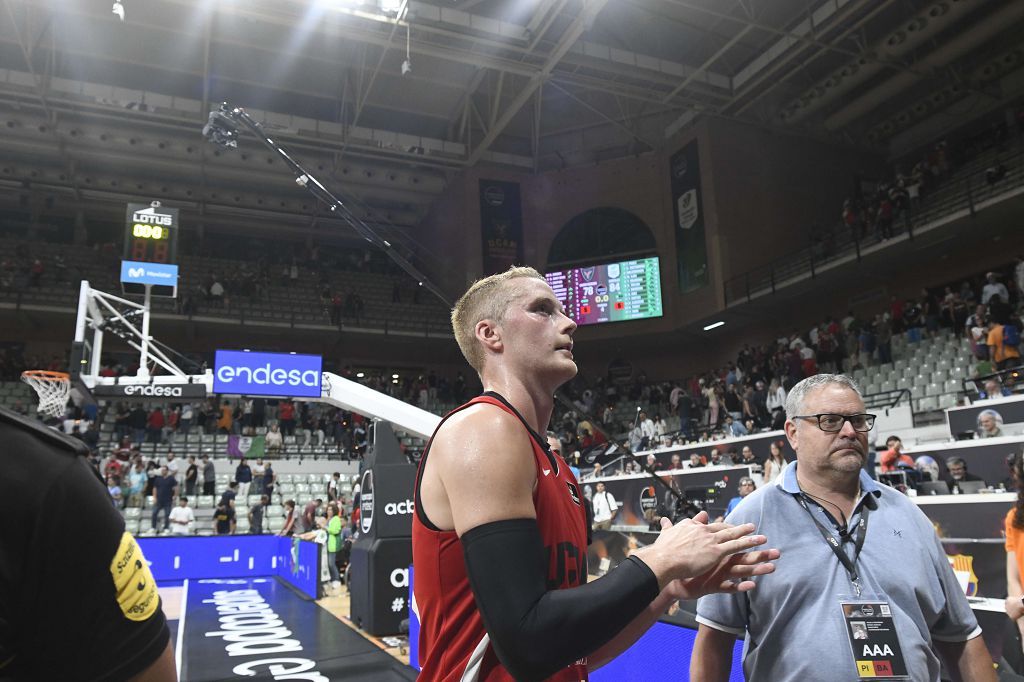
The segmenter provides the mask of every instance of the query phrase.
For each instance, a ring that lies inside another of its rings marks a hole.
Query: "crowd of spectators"
[[[870,313],[827,317],[819,323],[761,344],[744,344],[735,358],[716,368],[676,380],[649,380],[643,371],[634,372],[631,363],[621,360],[611,363],[607,375],[589,379],[585,370],[561,392],[570,402],[557,404],[551,427],[562,440],[567,454],[609,447],[608,439],[627,443],[632,451],[671,445],[712,440],[781,428],[784,418],[783,406],[788,390],[802,378],[821,371],[847,371],[891,361],[893,335],[904,335],[909,345],[950,328],[970,339],[976,362],[970,375],[983,378],[1019,362],[1018,340],[1022,327],[1017,312],[1024,297],[1024,259],[978,277],[922,290],[917,297],[892,298],[884,308]],[[257,399],[211,400],[189,405],[112,405],[116,437],[172,445],[190,432],[250,435],[258,430],[265,435],[268,455],[287,454],[284,436],[295,436],[294,450],[333,443],[348,457],[359,457],[365,447],[366,425],[361,416],[323,404]],[[479,390],[475,376],[468,380],[461,370],[453,378],[432,371],[365,374],[345,366],[340,375],[439,414],[462,402]],[[0,348],[0,375],[13,380],[25,367],[65,369],[67,359],[23,357],[21,347]],[[134,375],[138,367],[106,361],[100,373],[109,376]],[[1015,387],[989,378],[979,398],[989,393],[1002,395]]]
[[[947,143],[944,139],[938,142],[905,172],[899,171],[891,181],[882,181],[843,202],[841,218],[844,226],[851,237],[860,242],[873,236],[877,242],[892,238],[894,234],[894,223],[904,218],[908,210],[917,210],[922,198],[935,189],[951,172],[954,166]]]
[[[344,459],[359,459],[366,449],[367,420],[361,415],[324,404],[299,401],[257,398],[223,399],[211,398],[202,402],[168,405],[119,402],[111,408],[116,441],[127,440],[135,444],[148,443],[171,446],[184,443],[190,434],[213,434],[246,436],[263,435],[267,454],[273,456],[284,454],[290,449],[303,452],[311,446],[320,446],[329,442],[340,445]],[[287,445],[294,438],[293,445]]]
[[[120,510],[140,509],[139,533],[189,535],[197,531],[197,516],[193,506],[198,496],[216,497],[208,530],[221,536],[243,531],[253,535],[274,532],[279,535],[299,537],[326,545],[332,584],[337,588],[348,561],[351,547],[359,532],[359,485],[342,490],[340,473],[335,473],[300,511],[294,499],[285,499],[277,492],[278,478],[271,460],[242,458],[230,464],[226,479],[219,477],[215,462],[206,454],[179,459],[171,449],[162,454],[145,454],[131,437],[125,436],[103,457],[93,438],[88,462],[106,482],[112,505]],[[270,524],[276,514],[283,520],[281,524]],[[95,423],[90,423],[88,432],[95,433]],[[248,522],[243,526],[238,523],[239,515]],[[73,435],[80,438],[76,426]]]
[[[847,372],[893,361],[893,335],[903,335],[909,345],[948,330],[971,339],[975,365],[969,369],[970,376],[982,378],[1019,363],[1020,309],[1024,299],[1024,258],[1004,267],[957,283],[922,289],[918,297],[892,297],[886,306],[871,313],[830,316],[804,331],[798,330],[760,345],[744,344],[735,358],[714,370],[697,373],[677,381],[649,380],[644,372],[619,371],[629,362],[613,362],[607,375],[588,381],[582,374],[565,388],[573,404],[557,410],[553,424],[568,453],[607,447],[605,433],[627,442],[633,451],[692,442],[701,442],[781,428],[785,420],[784,403],[788,390],[800,380],[817,372]],[[991,378],[980,398],[993,390],[1003,395],[1013,387]],[[678,429],[667,428],[666,417],[678,418]]]
[[[875,183],[863,183],[859,192],[843,201],[841,221],[848,236],[857,242],[873,238],[878,241],[892,238],[901,220],[920,206],[921,202],[957,169],[969,160],[993,149],[1004,151],[1013,135],[1024,131],[1024,116],[1018,118],[1018,130],[1014,131],[1003,119],[989,124],[977,124],[965,131],[952,144],[946,139],[939,140],[918,155],[902,161],[891,178]],[[1006,173],[1005,163],[998,155],[985,172],[986,182],[991,185],[1001,181]],[[830,235],[820,235],[820,239],[826,242]]]

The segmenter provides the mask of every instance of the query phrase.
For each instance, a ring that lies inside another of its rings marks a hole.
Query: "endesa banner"
[[[111,398],[158,398],[167,400],[171,402],[181,402],[205,398],[208,393],[204,384],[192,383],[194,384],[131,384],[97,385],[91,389],[93,396]]]
[[[214,392],[221,394],[236,394],[254,396],[321,397],[322,357],[317,355],[218,350],[215,355]]]

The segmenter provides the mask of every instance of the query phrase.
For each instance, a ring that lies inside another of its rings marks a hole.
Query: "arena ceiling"
[[[717,116],[890,153],[917,128],[939,121],[947,127],[1018,97],[1024,3],[1010,0],[215,0],[104,0],[0,1],[0,118],[8,126],[0,134],[0,196],[24,193],[27,182],[82,201],[121,203],[125,197],[164,196],[211,220],[244,223],[263,218],[297,231],[332,223],[307,195],[291,187],[271,156],[251,139],[230,155],[204,144],[198,134],[209,110],[223,100],[248,109],[279,139],[361,206],[366,220],[403,231],[419,222],[453,175],[469,167],[494,165],[529,172],[583,165],[657,149],[701,116]]]

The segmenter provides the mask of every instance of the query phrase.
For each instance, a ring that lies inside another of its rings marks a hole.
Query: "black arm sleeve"
[[[494,522],[471,529],[461,536],[468,576],[491,643],[502,665],[518,680],[540,680],[592,653],[608,642],[641,613],[660,594],[657,579],[649,567],[633,556],[599,580],[570,589],[548,590],[546,582],[546,557],[536,519],[513,519]]]

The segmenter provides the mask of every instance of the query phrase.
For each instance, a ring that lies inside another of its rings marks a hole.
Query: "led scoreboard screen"
[[[132,203],[127,206],[125,242],[123,258],[128,261],[168,264],[177,263],[178,208],[158,207],[140,203]]]
[[[652,257],[643,259],[550,272],[544,275],[547,282],[561,302],[568,316],[581,325],[642,319],[663,316],[661,292],[659,258]]]
[[[150,204],[138,203],[128,203],[126,214],[126,225],[121,277],[122,289],[126,294],[150,294],[154,296],[176,297],[178,278],[177,253],[178,225],[179,212],[177,208],[163,207],[157,200]]]

